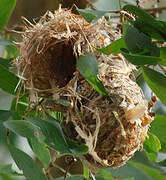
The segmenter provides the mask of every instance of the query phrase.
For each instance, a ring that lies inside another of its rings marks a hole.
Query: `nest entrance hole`
[[[55,44],[53,45],[52,45],[47,49],[45,53],[48,54],[49,60],[49,64],[50,68],[51,76],[55,81],[55,85],[61,88],[62,87],[63,87],[72,79],[74,75],[72,74],[75,72],[76,68],[76,58],[73,51],[72,42],[68,40],[69,41],[65,40],[67,41],[64,41],[56,43],[56,41],[50,44]]]
[[[44,46],[42,45],[38,48],[43,50],[39,53],[36,52],[33,57],[32,55],[31,62],[31,69],[32,73],[33,85],[36,88],[40,90],[44,90],[57,88],[61,88],[68,84],[68,83],[74,76],[74,74],[73,74],[76,70],[76,57],[73,50],[72,41],[70,40],[66,40],[60,41],[56,39],[54,39],[50,41]]]

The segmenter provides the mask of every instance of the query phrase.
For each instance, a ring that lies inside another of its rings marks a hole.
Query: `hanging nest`
[[[84,164],[94,172],[99,168],[110,166],[111,167],[117,167],[121,166],[134,155],[137,150],[141,150],[151,121],[146,104],[141,89],[132,79],[132,73],[136,68],[131,64],[121,55],[111,55],[107,56],[95,51],[95,48],[102,48],[121,37],[120,32],[109,26],[104,18],[93,24],[86,22],[83,17],[73,14],[68,10],[60,9],[54,13],[47,12],[40,20],[37,24],[33,25],[29,23],[23,35],[23,42],[20,48],[21,55],[16,60],[17,74],[25,88],[29,90],[29,96],[30,102],[38,102],[40,97],[47,97],[42,106],[51,111],[58,111],[63,112],[63,126],[67,136],[79,143],[85,143],[89,148],[89,153],[81,157]],[[106,89],[112,101],[98,93],[79,73],[77,66],[79,56],[85,54],[85,52],[93,53],[97,60],[99,69],[99,78]],[[65,106],[57,100],[64,100],[70,102],[70,106]]]

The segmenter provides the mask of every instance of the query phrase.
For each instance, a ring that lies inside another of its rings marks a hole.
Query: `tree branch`
[[[160,7],[147,8],[141,8],[144,10],[148,12],[157,11],[161,11],[166,10],[166,6],[162,6]]]

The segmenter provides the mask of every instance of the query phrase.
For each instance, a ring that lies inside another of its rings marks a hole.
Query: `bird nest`
[[[151,121],[141,89],[132,79],[132,73],[135,67],[131,64],[121,55],[112,55],[107,56],[95,51],[95,48],[101,48],[109,44],[122,36],[119,32],[108,24],[104,18],[93,24],[86,22],[83,17],[73,14],[68,10],[60,9],[54,13],[48,12],[42,17],[38,23],[34,25],[29,22],[23,35],[23,42],[20,48],[21,55],[16,59],[17,75],[26,89],[28,89],[30,102],[38,102],[40,97],[49,97],[44,103],[45,108],[50,110],[63,112],[63,125],[66,130],[68,136],[79,143],[85,143],[89,149],[88,154],[81,157],[82,161],[92,170],[99,168],[108,166],[113,167],[117,167],[121,166],[134,155],[137,150],[141,150],[148,130],[149,124],[145,122]],[[77,65],[80,55],[84,55],[86,52],[93,53],[97,60],[99,71],[98,77],[101,81],[109,94],[111,101],[97,92],[79,73]],[[70,106],[65,106],[56,102],[61,99],[70,102]]]

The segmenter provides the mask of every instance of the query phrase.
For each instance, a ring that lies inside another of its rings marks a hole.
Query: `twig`
[[[66,162],[68,166],[67,166],[64,176],[64,180],[68,179],[67,178],[67,176],[69,172],[69,170],[73,164],[76,160],[74,157],[70,156],[66,156],[65,158],[65,162]]]
[[[125,13],[121,13],[123,9],[121,4],[121,0],[119,0],[120,13],[120,21],[121,23],[124,22],[125,15],[123,14]]]
[[[91,9],[96,10],[97,10],[97,9],[90,0],[85,0],[87,3],[91,8]]]
[[[160,7],[147,8],[141,8],[144,10],[148,12],[157,11],[161,11],[166,10],[166,6],[162,6]]]
[[[140,6],[140,5],[139,2],[140,4],[139,0],[136,0],[136,3],[139,8]]]
[[[166,67],[165,67],[161,65],[159,65],[159,66],[165,75],[166,75]]]
[[[161,7],[147,8],[140,8],[143,10],[149,12],[157,11],[161,11],[166,10],[166,6],[163,6]],[[113,15],[109,17],[113,18],[118,18],[121,16],[119,15]],[[112,13],[120,13],[117,11],[113,11],[115,12],[109,12]]]
[[[137,82],[139,80],[142,75],[142,73],[140,73],[140,75],[139,73],[135,79]]]
[[[121,0],[119,0],[119,5],[121,11],[122,9]]]
[[[10,132],[8,128],[6,130],[7,142],[9,145],[10,143],[10,137],[9,139]]]

